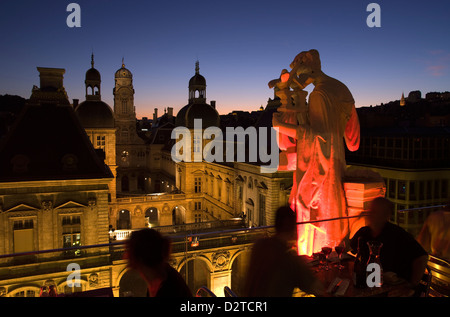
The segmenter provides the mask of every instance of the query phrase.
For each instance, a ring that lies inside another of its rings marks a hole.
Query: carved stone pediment
[[[54,209],[72,208],[82,208],[86,207],[86,205],[73,201],[68,201],[64,203],[54,207]]]
[[[20,204],[18,205],[13,207],[6,210],[1,209],[5,212],[20,212],[37,211],[38,209],[34,207],[30,206],[26,204]]]

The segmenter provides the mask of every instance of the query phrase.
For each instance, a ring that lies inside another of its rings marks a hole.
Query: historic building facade
[[[108,193],[113,175],[102,157],[92,146],[67,98],[63,84],[64,69],[38,68],[40,75],[40,87],[34,86],[30,99],[6,138],[0,148],[0,255],[27,253],[21,256],[7,257],[0,259],[0,296],[38,296],[40,287],[54,285],[60,294],[101,287],[110,286],[110,276],[107,271],[109,247],[101,247],[94,249],[76,249],[83,246],[109,243],[108,226]],[[67,266],[75,261],[80,267],[80,286],[67,285]],[[63,248],[73,248],[62,252],[32,253],[35,251],[51,250]]]

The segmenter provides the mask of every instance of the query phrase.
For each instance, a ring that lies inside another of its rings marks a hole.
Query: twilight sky
[[[158,107],[161,115],[164,107],[172,106],[175,113],[187,103],[189,78],[193,75],[196,58],[200,60],[200,72],[207,79],[207,100],[216,100],[219,113],[227,113],[233,110],[256,110],[274,95],[267,85],[268,81],[279,76],[281,69],[286,68],[298,52],[314,48],[320,50],[323,72],[347,84],[353,94],[357,106],[373,105],[399,99],[403,91],[406,95],[412,90],[421,90],[423,96],[428,91],[450,91],[450,1],[434,0],[423,1],[411,0],[342,0],[279,1],[253,0],[158,1],[74,0],[46,0],[36,1],[11,0],[0,3],[0,94],[16,94],[29,99],[33,85],[39,85],[37,66],[66,68],[64,83],[69,97],[85,100],[84,83],[85,72],[90,66],[90,56],[93,49],[95,56],[95,66],[102,74],[102,99],[113,107],[114,74],[124,56],[126,67],[134,74],[135,104],[138,117],[152,116],[153,108]],[[81,5],[81,28],[68,28],[66,7],[71,1]],[[381,5],[381,28],[368,28],[366,7],[372,1]]]

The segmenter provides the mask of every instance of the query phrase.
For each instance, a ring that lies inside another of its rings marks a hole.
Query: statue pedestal
[[[359,215],[363,212],[368,211],[369,205],[370,202],[377,197],[385,197],[386,188],[383,181],[374,181],[361,179],[363,180],[355,180],[343,181],[344,189],[347,205],[348,216],[355,216]],[[362,227],[365,226],[365,217],[362,216],[357,218],[349,219],[349,238],[352,238],[355,233]]]

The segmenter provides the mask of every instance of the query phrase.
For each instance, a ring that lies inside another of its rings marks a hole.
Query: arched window
[[[158,226],[159,224],[159,217],[157,208],[153,207],[149,208],[148,208],[145,213],[145,223],[147,227],[154,226]]]
[[[130,211],[124,209],[119,211],[117,222],[117,229],[121,230],[122,229],[131,229]]]

